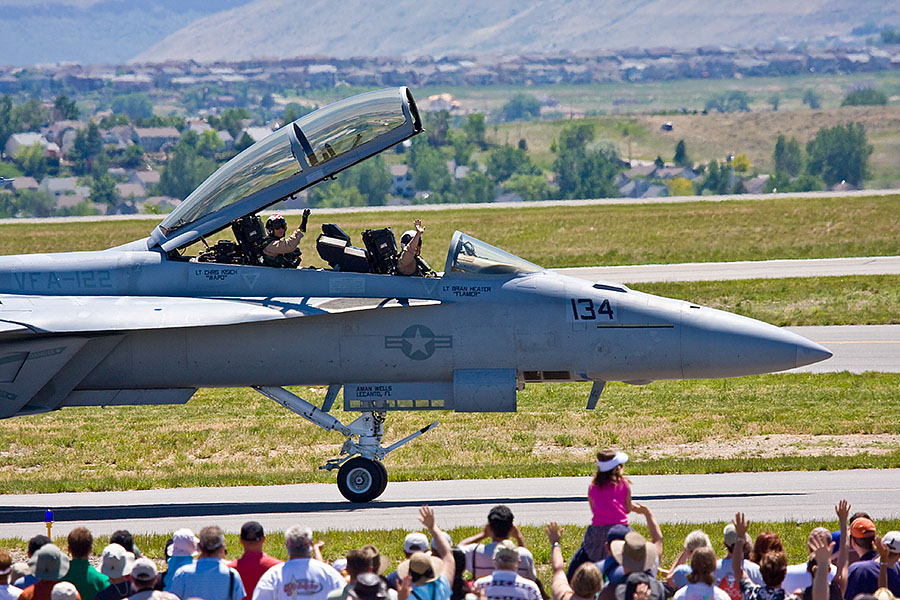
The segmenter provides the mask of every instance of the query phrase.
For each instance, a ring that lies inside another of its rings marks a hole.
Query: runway
[[[489,509],[496,504],[508,504],[521,524],[542,525],[553,519],[561,523],[587,525],[591,519],[586,497],[588,477],[475,480],[390,483],[381,499],[365,505],[352,505],[341,497],[335,484],[309,484],[260,487],[217,488],[0,496],[0,537],[28,537],[44,531],[44,509],[53,508],[55,515],[54,535],[63,535],[76,526],[85,525],[96,535],[105,535],[124,527],[135,533],[170,532],[182,526],[197,529],[214,523],[235,534],[245,520],[259,520],[268,531],[281,531],[296,523],[318,530],[417,529],[417,507],[426,502],[434,507],[442,528],[482,524]],[[834,505],[841,499],[849,500],[854,510],[865,510],[876,519],[898,516],[896,499],[900,491],[900,470],[858,470],[826,472],[737,473],[706,475],[631,476],[634,499],[649,505],[660,522],[710,522],[730,520],[736,511],[745,511],[751,520],[802,521],[834,519]]]

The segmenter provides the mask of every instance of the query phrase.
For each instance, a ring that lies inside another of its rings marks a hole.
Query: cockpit
[[[402,87],[370,92],[336,102],[287,124],[242,152],[220,168],[190,194],[185,201],[162,221],[149,238],[148,247],[160,247],[172,259],[231,264],[262,265],[263,232],[258,214],[261,210],[295,194],[422,131],[422,125],[411,91]],[[366,231],[358,248],[336,224],[325,224],[316,244],[317,252],[330,269],[347,272],[389,274],[394,272],[400,250],[390,228]],[[444,269],[446,274],[510,275],[540,271],[540,267],[460,232],[455,232]],[[235,240],[219,239],[211,246],[206,238],[230,227]],[[183,250],[200,241],[206,247],[197,256],[188,256]]]

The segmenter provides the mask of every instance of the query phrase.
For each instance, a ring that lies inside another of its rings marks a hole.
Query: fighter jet
[[[442,274],[428,278],[394,275],[398,248],[390,230],[371,231],[360,248],[336,226],[324,227],[316,246],[329,268],[273,268],[262,264],[260,211],[423,131],[411,91],[400,88],[371,92],[339,101],[289,123],[236,156],[212,175],[143,239],[103,251],[0,256],[0,419],[72,407],[185,403],[201,387],[250,387],[324,429],[336,431],[346,439],[339,454],[320,468],[338,471],[338,488],[349,501],[367,502],[381,495],[388,481],[384,456],[437,425],[437,421],[385,447],[382,443],[386,415],[399,410],[478,412],[516,411],[516,393],[530,383],[592,381],[587,408],[596,406],[606,381],[646,384],[655,380],[734,377],[780,371],[830,358],[826,348],[766,323],[687,302],[644,294],[612,281],[592,283],[556,274],[459,231],[453,235]],[[318,407],[287,390],[285,386],[329,386],[323,405]],[[343,389],[343,409],[360,415],[347,425],[328,413]],[[235,237],[204,247],[207,238],[230,227]]]

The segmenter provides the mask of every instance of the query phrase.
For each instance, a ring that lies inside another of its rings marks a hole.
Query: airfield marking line
[[[823,344],[831,344],[835,345],[840,344],[895,344],[900,343],[900,340],[856,340],[852,341],[821,341],[816,343]]]

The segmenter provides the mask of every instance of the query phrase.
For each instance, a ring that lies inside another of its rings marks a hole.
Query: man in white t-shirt
[[[807,569],[808,563],[804,562],[798,564],[788,565],[786,574],[783,582],[782,587],[786,592],[791,593],[798,589],[803,590],[812,585],[812,578]],[[809,533],[807,544],[811,550],[813,541],[817,537],[823,540],[831,541],[831,531],[823,527],[816,527]],[[837,572],[836,566],[831,563],[828,578],[829,583],[833,579]]]
[[[484,591],[485,596],[490,600],[541,600],[541,593],[534,581],[525,578],[517,573],[521,559],[516,544],[510,540],[505,540],[496,544],[493,555],[494,570],[493,574],[477,579],[474,585],[476,591]]]
[[[498,543],[510,539],[517,544],[517,549],[520,559],[518,570],[518,574],[528,579],[537,580],[532,553],[525,546],[525,542],[514,523],[514,515],[506,505],[499,505],[492,508],[488,515],[487,522],[482,531],[461,541],[458,547],[464,552],[466,560],[466,570],[472,573],[475,579],[491,574],[494,570],[493,556]],[[490,543],[481,545],[481,541],[488,538],[492,539]]]
[[[331,591],[344,588],[346,581],[331,565],[312,558],[312,531],[293,525],[285,533],[285,543],[289,558],[287,562],[270,568],[260,579],[253,594],[252,600],[325,600]]]

